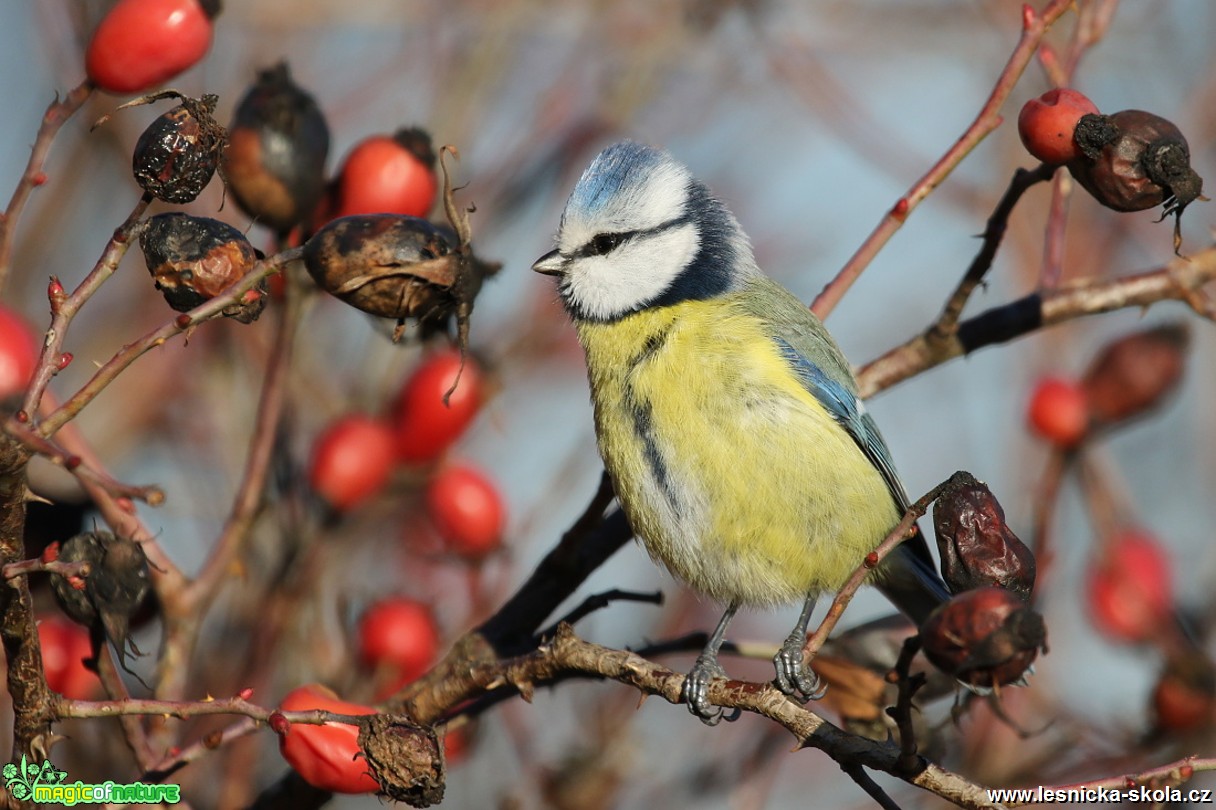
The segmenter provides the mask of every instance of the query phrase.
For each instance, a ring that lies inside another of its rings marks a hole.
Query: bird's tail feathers
[[[927,554],[919,555],[905,542],[893,551],[884,561],[875,582],[876,587],[902,612],[920,626],[937,607],[950,599],[951,595]]]

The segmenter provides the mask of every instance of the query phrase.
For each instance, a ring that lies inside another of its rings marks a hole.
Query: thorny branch
[[[855,281],[921,202],[929,196],[979,143],[1002,122],[999,110],[1023,73],[1052,24],[1074,5],[1075,0],[1053,0],[1038,14],[1028,5],[1023,7],[1023,29],[1021,37],[995,84],[992,92],[973,122],[963,134],[927,173],[915,182],[911,187],[884,216],[876,228],[815,300],[810,308],[822,319],[826,319]]]

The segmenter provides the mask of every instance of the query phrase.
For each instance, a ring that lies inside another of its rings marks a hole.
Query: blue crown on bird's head
[[[618,223],[635,228],[657,226],[682,206],[688,195],[692,178],[688,170],[664,151],[635,141],[625,140],[606,147],[587,168],[571,193],[563,217],[563,224],[593,220],[603,226]],[[654,194],[656,187],[666,193],[659,195]]]

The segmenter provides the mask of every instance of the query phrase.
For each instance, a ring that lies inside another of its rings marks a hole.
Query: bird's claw
[[[788,638],[773,659],[776,672],[776,685],[784,694],[801,703],[811,700],[820,700],[826,693],[827,687],[816,674],[803,660],[803,647],[805,635],[798,632]]]
[[[740,716],[741,710],[737,707],[728,713],[721,707],[715,706],[709,701],[708,694],[709,685],[715,677],[727,678],[726,673],[714,657],[703,654],[697,658],[692,670],[687,674],[682,693],[682,698],[687,704],[690,712],[708,726],[715,726],[723,721],[732,722]]]

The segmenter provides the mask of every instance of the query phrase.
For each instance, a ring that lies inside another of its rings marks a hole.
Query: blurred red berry
[[[1098,114],[1098,109],[1094,103],[1078,91],[1066,88],[1057,88],[1027,102],[1023,107],[1018,118],[1018,131],[1024,146],[1035,157],[1047,164],[1058,165],[1066,163],[1080,156],[1081,152],[1074,140],[1074,133],[1078,122],[1085,114]]]
[[[449,767],[459,764],[467,759],[471,745],[469,730],[467,725],[456,728],[448,728],[443,735],[443,745],[446,764]]]
[[[481,371],[473,357],[467,357],[461,372],[461,354],[453,349],[432,354],[418,366],[403,387],[397,401],[395,422],[398,460],[407,463],[423,463],[433,461],[463,434],[479,410],[483,385]],[[445,404],[443,399],[459,375],[459,383]]]
[[[1216,668],[1203,652],[1187,650],[1170,656],[1151,696],[1156,729],[1164,732],[1183,733],[1211,726],[1216,720]]]
[[[1048,377],[1040,380],[1032,394],[1028,409],[1028,422],[1035,433],[1062,448],[1069,448],[1078,444],[1087,434],[1089,423],[1088,405],[1084,391],[1077,383],[1060,378]]]
[[[359,729],[355,726],[338,723],[313,724],[295,723],[289,725],[279,740],[281,755],[308,784],[320,789],[349,794],[378,792],[379,784],[370,774],[358,743]],[[376,710],[370,707],[341,700],[329,689],[318,684],[308,684],[291,691],[280,704],[280,711],[323,710],[339,714],[354,715],[376,714]]]
[[[388,213],[425,217],[434,203],[438,186],[434,168],[435,160],[429,137],[423,130],[405,129],[392,136],[382,135],[371,136],[357,144],[348,155],[339,173],[336,201],[332,214],[334,218],[363,214]]]
[[[365,502],[380,491],[389,479],[394,463],[394,432],[388,424],[368,416],[360,415],[348,415],[335,420],[320,435],[315,442],[309,468],[309,479],[312,489],[333,508],[340,511],[347,511]]]
[[[36,366],[39,348],[33,332],[20,316],[4,306],[0,306],[0,398],[7,397],[25,389]]]
[[[377,691],[377,699],[387,696],[422,675],[435,661],[439,646],[439,634],[431,610],[426,604],[403,597],[388,597],[373,603],[361,617],[358,627],[358,640],[360,657],[366,666],[386,675],[385,679]]]
[[[426,502],[430,517],[449,550],[463,557],[476,559],[483,557],[501,546],[505,522],[505,509],[501,496],[493,483],[477,470],[468,466],[453,466],[442,470],[431,480],[426,492]]]
[[[70,699],[92,699],[97,697],[101,690],[101,684],[96,673],[88,669],[83,662],[92,656],[92,649],[87,629],[63,618],[52,616],[38,621],[38,631],[44,670],[48,686],[53,690]]]
[[[201,60],[210,46],[213,30],[212,19],[219,11],[219,0],[119,0],[102,20],[92,37],[86,53],[86,70],[90,81],[102,90],[116,94],[139,93],[152,89],[191,67]]]
[[[1095,563],[1089,572],[1086,592],[1090,615],[1096,627],[1114,640],[1131,643],[1143,642],[1158,634],[1171,618],[1173,599],[1172,578],[1166,551],[1151,534],[1141,531],[1130,530],[1122,532],[1112,539],[1105,551],[1105,557]]]

